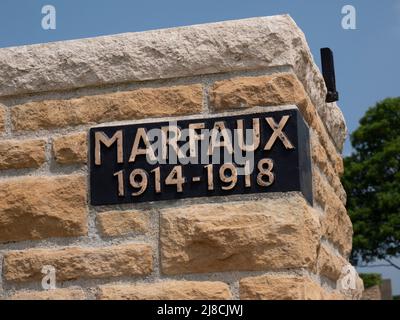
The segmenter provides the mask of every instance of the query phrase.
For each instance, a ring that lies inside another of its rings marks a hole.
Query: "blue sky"
[[[320,65],[319,52],[320,47],[330,47],[334,50],[337,82],[340,99],[339,104],[345,116],[350,132],[356,128],[359,120],[369,106],[386,97],[400,95],[400,0],[367,1],[363,0],[333,0],[329,1],[313,0],[240,0],[203,0],[199,1],[177,0],[143,0],[139,1],[117,0],[110,1],[98,0],[87,0],[83,1],[73,0],[0,0],[0,47],[4,47],[121,33],[244,18],[289,13],[305,33],[317,64]],[[41,26],[41,7],[47,4],[54,5],[57,11],[57,30],[43,30]],[[356,8],[357,30],[344,30],[341,26],[342,15],[341,8],[348,3]],[[390,268],[372,269],[394,279],[395,293],[400,294],[400,272]],[[344,153],[349,154],[352,148],[347,141]]]

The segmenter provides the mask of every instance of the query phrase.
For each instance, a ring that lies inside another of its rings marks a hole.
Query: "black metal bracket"
[[[336,89],[336,84],[335,73],[333,53],[330,48],[321,48],[321,56],[322,72],[323,76],[327,89],[326,102],[331,103],[329,102],[334,102],[339,100],[339,94]]]

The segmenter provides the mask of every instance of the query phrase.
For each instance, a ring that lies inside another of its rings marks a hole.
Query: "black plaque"
[[[212,130],[216,122],[223,123],[228,131],[237,129],[237,121],[243,120],[243,129],[253,129],[254,119],[259,119],[260,135],[260,142],[258,147],[254,152],[254,170],[250,175],[239,174],[235,183],[231,181],[231,175],[235,173],[229,168],[222,172],[229,182],[224,182],[220,177],[221,166],[227,163],[223,157],[224,147],[216,148],[221,153],[222,163],[212,164],[210,159],[208,165],[212,165],[211,169],[204,163],[171,164],[149,163],[145,155],[137,155],[133,163],[131,156],[133,146],[139,127],[146,132],[168,126],[170,122],[154,122],[119,126],[97,127],[90,129],[90,197],[92,205],[105,205],[146,202],[197,197],[224,196],[239,194],[246,194],[280,192],[300,191],[308,202],[312,204],[312,187],[309,130],[297,108],[279,111],[245,114],[230,116],[195,119],[187,119],[177,120],[176,125],[182,130],[188,128],[189,124],[204,123],[204,130]],[[270,171],[273,175],[273,182],[269,184],[271,176],[261,174],[261,185],[258,181],[260,171],[256,165],[263,160],[262,169],[269,170],[268,161],[273,161],[273,167]],[[101,141],[97,141],[98,162],[96,165],[96,132],[107,139],[108,146]],[[273,138],[274,142],[269,150],[264,149],[276,130],[277,137]],[[278,126],[286,115],[288,120],[281,129],[283,136],[279,134]],[[180,166],[182,175],[170,174],[176,166]],[[243,169],[243,163],[238,164],[230,160],[228,165]],[[131,175],[134,170],[139,175],[134,175],[135,188],[131,183]],[[184,180],[180,191],[176,179]],[[187,143],[188,139],[176,143],[180,147]],[[199,151],[201,141],[196,140],[196,150]],[[143,140],[139,139],[141,149],[146,148]],[[168,176],[172,177],[172,183],[167,184],[166,180]],[[212,189],[209,184],[210,172],[212,173]],[[140,174],[145,175],[146,187],[143,187],[143,178]],[[157,184],[156,170],[159,174],[159,184]],[[210,134],[205,136],[204,141],[210,138]],[[199,128],[196,133],[203,133]],[[274,120],[268,123],[267,118]]]

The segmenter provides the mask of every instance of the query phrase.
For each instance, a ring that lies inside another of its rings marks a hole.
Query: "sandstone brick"
[[[347,200],[347,196],[339,177],[338,169],[335,170],[328,158],[326,151],[319,141],[319,139],[315,133],[312,133],[311,138],[311,146],[312,144],[311,152],[311,156],[314,163],[321,171],[324,175],[326,179],[344,205]],[[342,159],[340,157],[340,162],[343,163]],[[340,169],[342,174],[344,172]]]
[[[41,271],[43,266],[48,265],[55,266],[57,281],[63,281],[79,279],[105,278],[123,276],[135,276],[146,275],[152,272],[152,250],[150,246],[145,244],[124,244],[115,246],[90,248],[86,247],[69,247],[58,249],[33,249],[21,251],[12,251],[5,254],[3,270],[4,278],[9,281],[20,282],[40,280],[42,277]]]
[[[63,164],[83,164],[87,162],[87,133],[85,132],[78,133],[59,137],[53,139],[53,151],[56,162]]]
[[[322,117],[323,120],[329,132],[332,139],[340,152],[342,151],[343,146],[344,142],[348,135],[348,131],[346,126],[346,122],[343,114],[336,102],[332,103],[328,103],[325,105],[326,117]]]
[[[219,81],[214,84],[210,92],[210,102],[215,110],[237,109],[238,108],[258,106],[270,106],[290,104],[294,104],[304,99],[304,90],[301,84],[294,75],[286,73],[276,74],[267,76],[255,77],[242,77]]]
[[[206,204],[166,209],[162,210],[160,232],[162,271],[167,274],[192,273],[227,271],[238,270],[243,271],[301,267],[312,268],[315,264],[316,254],[320,236],[319,224],[318,220],[302,196],[295,194],[281,198],[272,198],[255,201],[246,201],[234,203]]]
[[[347,195],[341,182],[338,176],[331,165],[329,163],[324,166],[322,170],[327,181],[332,188],[335,193],[340,200],[345,205],[347,201]]]
[[[327,156],[326,151],[321,144],[317,135],[313,132],[312,133],[310,138],[311,142],[311,157],[314,163],[325,173],[326,169],[329,164],[329,160]]]
[[[328,204],[335,207],[339,207],[341,205],[345,205],[345,201],[344,201],[343,197],[346,197],[343,189],[344,195],[340,192],[338,193],[334,190],[332,186],[330,186],[326,178],[321,174],[317,168],[314,168],[313,173],[313,188],[314,200],[319,203],[322,208],[325,208]]]
[[[340,185],[340,181],[333,168],[331,164],[329,162],[326,167],[325,165],[324,171],[323,171],[327,180],[334,190],[336,190],[338,187],[338,181]]]
[[[5,125],[6,113],[6,109],[0,105],[0,133],[4,131],[5,131]]]
[[[324,244],[322,244],[320,248],[318,257],[319,273],[335,282],[340,278],[344,266],[350,263],[343,258],[334,253],[333,251]]]
[[[264,275],[260,276],[252,277],[242,279],[239,283],[240,299],[247,300],[321,300],[325,298],[326,292],[321,286],[306,276],[300,275]]]
[[[335,245],[342,254],[346,257],[350,255],[352,247],[352,243],[353,231],[352,223],[348,215],[345,207],[341,204],[338,206],[334,206],[330,205],[326,206],[324,215],[321,220],[321,224],[323,236]]]
[[[319,137],[321,143],[325,149],[328,156],[334,168],[336,173],[340,176],[342,175],[344,170],[343,161],[341,154],[337,150],[328,133],[320,117],[315,117],[313,122],[311,126],[316,132]]]
[[[314,168],[312,180],[313,180],[313,198],[316,203],[318,203],[324,210],[327,200],[327,192],[329,192],[329,190],[327,186],[327,184],[324,180],[323,176],[320,174],[318,169]]]
[[[338,188],[337,187],[337,181],[340,185],[340,179],[338,178],[338,174],[334,169],[332,164],[328,158],[326,150],[321,144],[317,135],[312,131],[311,138],[311,157],[315,165],[317,165],[324,174],[327,179],[334,189]]]
[[[148,231],[149,225],[149,218],[148,213],[146,213],[134,210],[129,211],[112,211],[100,213],[97,216],[97,223],[101,232],[105,236],[118,236],[128,234],[132,232],[138,232],[143,233]]]
[[[315,202],[319,204],[325,212],[321,217],[321,221],[322,233],[325,238],[332,242],[345,257],[348,257],[351,251],[353,231],[352,224],[342,200],[338,196],[333,189],[319,172],[318,170],[313,170],[313,189]]]
[[[328,173],[329,177],[329,180],[330,184],[335,191],[335,192],[340,199],[343,204],[345,205],[347,201],[347,195],[345,190],[342,184],[340,179],[334,172],[331,166],[329,166],[329,170],[330,172]]]
[[[339,182],[335,191],[336,193],[343,205],[346,205],[347,203],[347,195],[345,190],[342,184]]]
[[[147,88],[128,91],[94,95],[70,99],[49,100],[30,102],[12,107],[11,112],[12,123],[15,130],[32,130],[45,129],[111,121],[138,119],[150,117],[163,117],[197,113],[202,111],[202,89],[201,85],[190,85],[159,88]]]
[[[41,239],[53,237],[63,237],[82,236],[87,234],[86,180],[84,176],[77,175],[69,176],[36,176],[22,177],[4,180],[0,181],[0,242],[18,241],[36,239]]]
[[[82,289],[72,288],[64,288],[62,289],[57,289],[45,291],[21,291],[14,294],[7,299],[11,300],[86,300],[87,296]]]
[[[28,140],[6,140],[0,141],[0,170],[7,169],[37,168],[41,166],[46,160],[45,149],[46,141],[42,139],[30,139]]]
[[[338,156],[334,162],[335,164],[335,171],[339,174],[337,175],[342,176],[344,172],[344,164],[343,157],[339,156]]]
[[[100,286],[99,290],[98,299],[105,300],[216,300],[231,299],[232,297],[228,285],[222,282],[200,281],[167,281],[152,284],[148,284],[128,285],[130,284]]]

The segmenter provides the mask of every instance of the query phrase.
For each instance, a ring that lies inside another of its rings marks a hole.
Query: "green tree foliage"
[[[381,274],[377,273],[360,273],[359,275],[363,281],[364,283],[364,288],[366,289],[376,285],[381,285],[382,281],[382,277]]]
[[[400,97],[386,99],[369,109],[360,121],[360,126],[351,136],[351,142],[354,150],[353,154],[345,159],[345,173],[343,177],[343,183],[348,196],[348,209],[354,228],[353,251],[352,257],[354,263],[362,261],[368,263],[378,259],[383,259],[394,266],[400,268],[392,263],[391,258],[400,256]]]

